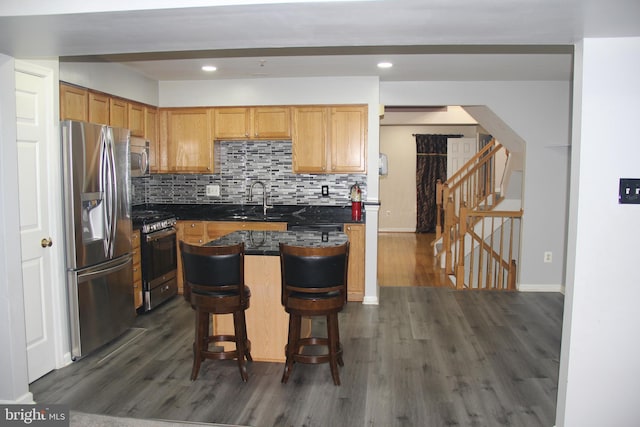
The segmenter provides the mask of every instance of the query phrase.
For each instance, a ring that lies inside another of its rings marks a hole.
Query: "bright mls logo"
[[[24,425],[60,427],[67,427],[70,425],[69,420],[69,409],[67,405],[47,405],[38,404],[34,405],[0,405],[0,426],[13,426]]]

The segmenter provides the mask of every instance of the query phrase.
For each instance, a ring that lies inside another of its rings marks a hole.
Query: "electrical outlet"
[[[545,252],[544,253],[544,263],[551,263],[552,261],[552,253],[551,251],[547,251]]]
[[[220,186],[216,184],[209,184],[211,185],[206,185],[206,195],[208,196],[215,197],[219,197],[220,195]]]
[[[323,185],[321,189],[322,193],[322,196],[325,197],[329,196],[329,190],[328,185]]]

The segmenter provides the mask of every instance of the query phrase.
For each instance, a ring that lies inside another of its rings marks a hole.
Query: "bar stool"
[[[292,246],[280,242],[280,250],[282,285],[282,304],[289,315],[288,343],[285,350],[286,359],[282,383],[287,382],[295,362],[312,364],[329,363],[334,385],[340,385],[338,365],[343,366],[342,351],[339,334],[338,314],[344,307],[346,300],[346,291],[349,242],[338,246],[317,248]],[[301,337],[301,320],[303,316],[325,316],[327,325],[327,337]],[[323,354],[305,352],[305,347],[313,348],[317,346],[327,347],[327,352]]]
[[[244,283],[244,244],[225,246],[194,246],[181,241],[180,246],[182,256],[184,284],[190,288],[190,302],[196,313],[195,320],[195,338],[193,347],[194,357],[191,380],[197,379],[202,359],[224,360],[229,359],[237,359],[242,380],[246,382],[248,378],[245,361],[252,361],[250,351],[251,343],[247,337],[245,311],[249,308],[250,290]],[[210,333],[210,318],[211,314],[233,314],[234,324],[234,335],[216,335]],[[235,350],[209,351],[209,344],[223,342],[235,342]]]

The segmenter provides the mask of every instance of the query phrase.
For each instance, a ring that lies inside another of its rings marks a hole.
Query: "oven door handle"
[[[176,234],[176,230],[174,227],[170,227],[170,228],[147,234],[145,237],[146,242],[150,242],[158,239],[170,236]]]

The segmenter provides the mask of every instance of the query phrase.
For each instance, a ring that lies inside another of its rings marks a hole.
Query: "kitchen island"
[[[348,241],[347,235],[341,232],[289,231],[237,231],[205,244],[205,246],[228,245],[245,242],[245,284],[251,288],[250,308],[246,311],[247,331],[251,344],[251,353],[254,361],[284,362],[288,331],[288,316],[281,303],[281,282],[279,248],[280,242],[292,245],[314,247],[338,246]],[[213,323],[215,334],[233,334],[233,321],[230,315],[215,315]],[[303,324],[303,333],[309,334],[311,325],[310,319],[304,319]]]

